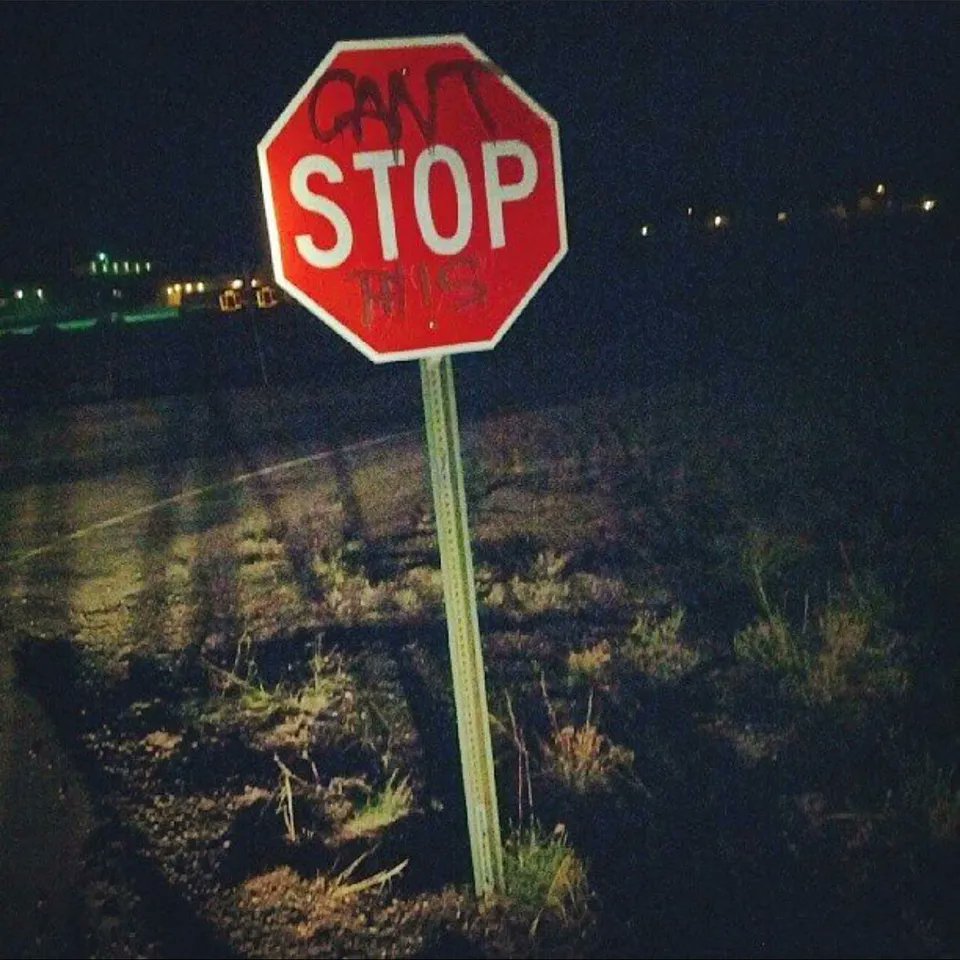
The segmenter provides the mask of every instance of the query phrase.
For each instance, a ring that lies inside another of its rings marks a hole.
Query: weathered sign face
[[[337,43],[260,142],[258,151],[274,271],[280,286],[375,362],[493,348],[567,250],[557,123],[462,35]]]

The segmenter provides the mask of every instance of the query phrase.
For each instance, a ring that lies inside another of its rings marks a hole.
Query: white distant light
[[[241,289],[243,285],[243,281],[238,278],[232,281],[231,285],[232,289],[237,290]]]
[[[151,262],[147,261],[145,264],[145,270],[148,272],[152,271],[151,270]]]
[[[693,208],[692,206],[688,206],[687,211],[687,216],[689,217],[693,215]]]
[[[923,211],[928,212],[932,211],[936,205],[936,201],[931,199],[925,199],[921,204]]]
[[[93,259],[90,263],[90,272],[95,275],[97,268],[97,261]]]
[[[173,295],[174,289],[172,286],[167,286],[166,291],[168,297]]]
[[[130,268],[129,261],[124,261],[123,265],[123,269],[124,273],[128,273],[130,272]]]
[[[38,299],[42,300],[44,297],[44,292],[42,288],[37,288],[36,291],[36,295]]]
[[[187,282],[185,286],[185,292],[188,294],[192,294],[193,290],[193,285],[191,282]]]
[[[16,299],[23,299],[24,295],[24,293],[22,289],[17,289],[14,295]]]
[[[116,275],[119,271],[119,262],[117,261],[113,261],[113,271]]]
[[[175,285],[174,283],[174,288],[175,292],[180,293],[182,288],[180,283],[176,283]]]
[[[723,224],[723,219],[721,215],[716,215],[714,218],[713,223],[715,227],[719,227]]]
[[[779,211],[777,215],[777,222],[782,223],[786,222],[788,218],[787,212],[783,211]]]
[[[886,191],[886,186],[882,183],[878,183],[875,191],[878,196],[884,195]]]
[[[641,236],[646,237],[648,236],[649,232],[649,228],[646,224],[641,227]]]
[[[135,273],[138,274],[141,272],[141,265],[139,261],[134,264],[135,269]]]
[[[259,285],[259,280],[255,278],[251,280],[251,286],[255,288]]]

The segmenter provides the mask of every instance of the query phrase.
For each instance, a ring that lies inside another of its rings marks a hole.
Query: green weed
[[[544,918],[549,915],[564,925],[576,923],[587,913],[589,890],[586,866],[568,843],[565,828],[561,824],[548,836],[535,823],[524,829],[515,829],[506,840],[504,846],[504,869],[506,896],[515,910],[531,918],[530,934],[534,935]]]
[[[413,793],[408,776],[398,781],[395,771],[381,790],[372,792],[366,799],[362,805],[341,827],[341,835],[348,839],[354,839],[378,833],[407,816],[413,808]]]

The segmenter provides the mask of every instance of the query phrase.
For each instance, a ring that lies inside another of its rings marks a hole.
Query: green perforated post
[[[481,899],[503,890],[503,860],[483,662],[461,456],[451,357],[420,359],[425,419],[440,555],[468,826],[476,892]]]

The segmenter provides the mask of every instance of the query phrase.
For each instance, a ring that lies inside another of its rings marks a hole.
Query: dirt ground
[[[123,447],[179,453],[113,463],[92,408],[73,407],[51,429],[73,464],[97,464],[4,487],[3,627],[23,687],[43,704],[91,813],[79,862],[72,947],[87,956],[953,956],[960,945],[954,903],[960,832],[955,705],[957,656],[949,642],[950,537],[929,509],[947,490],[941,452],[892,399],[886,414],[859,398],[760,380],[736,393],[688,384],[479,419],[464,426],[467,485],[509,882],[507,896],[481,910],[472,901],[440,577],[420,433],[407,429],[267,470],[302,450],[246,444],[250,397],[225,394],[180,407],[131,409],[120,434]]]

